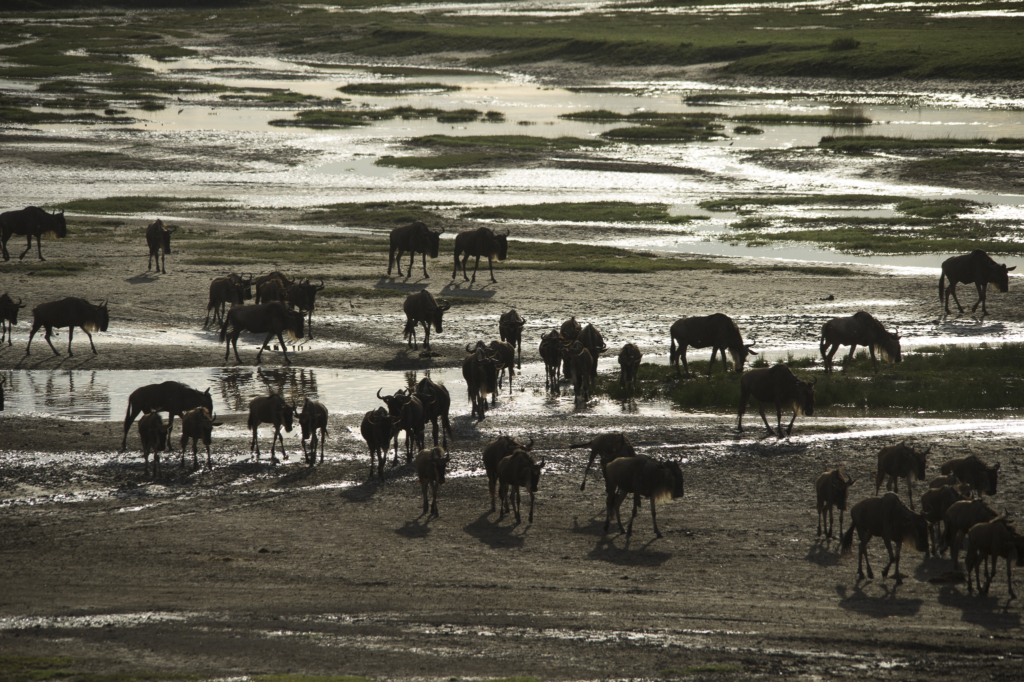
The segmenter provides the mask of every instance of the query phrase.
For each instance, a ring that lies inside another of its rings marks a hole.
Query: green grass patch
[[[399,168],[429,170],[443,170],[493,164],[509,161],[509,155],[483,152],[468,152],[457,154],[442,154],[434,156],[408,156],[404,157],[384,156],[376,161],[374,165]],[[535,155],[521,155],[514,157],[521,161],[535,158]]]
[[[27,274],[38,277],[60,277],[71,276],[90,267],[89,265],[83,262],[62,260],[60,261],[49,261],[0,265],[0,274]]]
[[[578,222],[649,222],[682,223],[690,222],[690,218],[683,216],[677,217],[668,215],[668,204],[654,203],[642,204],[614,201],[602,201],[598,202],[564,202],[514,205],[476,208],[462,214],[463,217],[476,219],[535,220]]]
[[[729,138],[722,131],[724,127],[718,124],[692,122],[688,121],[663,125],[645,125],[627,128],[616,128],[600,134],[602,138],[618,141],[638,143],[651,142],[679,142],[708,141]]]
[[[269,121],[270,125],[278,126],[309,127],[351,127],[367,125],[375,121],[388,120],[399,118],[408,120],[432,118],[442,123],[455,123],[472,122],[486,116],[487,120],[495,120],[492,112],[485,113],[474,109],[467,108],[452,110],[433,108],[419,108],[405,106],[385,109],[321,109],[300,111],[295,114],[293,119],[276,119]]]
[[[441,83],[424,82],[420,83],[412,82],[389,82],[385,83],[354,83],[339,87],[337,90],[346,94],[376,96],[396,96],[413,93],[432,92],[449,92],[461,90],[460,86]]]
[[[291,674],[270,674],[266,675],[259,675],[251,677],[252,682],[372,682],[369,678],[357,676],[341,675],[313,675]]]
[[[763,129],[748,125],[738,125],[733,130],[734,134],[749,135],[755,135],[764,133]]]
[[[612,273],[645,273],[663,271],[702,270],[716,270],[724,272],[745,272],[746,270],[725,262],[716,260],[669,258],[613,247],[582,244],[523,242],[509,240],[509,259],[502,266],[509,269],[549,270]]]
[[[815,114],[811,115],[805,114],[771,113],[747,114],[732,116],[729,120],[740,122],[756,123],[791,124],[831,126],[856,125],[868,125],[872,123],[871,119],[862,115],[840,112],[834,112],[827,114]]]
[[[698,207],[710,211],[739,212],[759,207],[778,206],[840,206],[847,207],[860,205],[873,207],[908,200],[904,197],[883,196],[879,195],[848,194],[844,195],[810,195],[737,197],[721,200],[710,200],[699,202]]]
[[[883,136],[824,136],[819,142],[819,147],[837,152],[857,154],[869,151],[894,151],[928,149],[955,149],[977,147],[1000,150],[1017,150],[1024,149],[1024,138],[998,138],[994,140],[986,138],[955,138],[951,137],[933,138],[918,138]]]
[[[603,141],[571,137],[548,138],[536,136],[519,135],[469,136],[432,135],[413,138],[409,143],[413,146],[430,147],[488,147],[492,148],[528,151],[569,151],[581,148],[601,147],[605,145]]]
[[[975,212],[982,204],[967,200],[947,199],[933,200],[911,199],[896,204],[896,210],[908,215],[933,219],[944,219]]]
[[[434,210],[446,204],[442,202],[434,204],[424,204],[416,202],[368,202],[366,203],[346,203],[326,205],[304,213],[301,218],[302,222],[324,224],[342,224],[363,227],[383,227],[389,229],[419,220],[431,225],[437,224],[440,215]]]
[[[80,199],[67,202],[61,205],[69,211],[88,213],[152,213],[173,207],[180,208],[182,204],[199,204],[224,202],[228,200],[211,198],[191,198],[148,196],[129,196],[104,197],[100,199]]]

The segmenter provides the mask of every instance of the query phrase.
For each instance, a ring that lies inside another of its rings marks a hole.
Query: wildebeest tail
[[[443,430],[448,433],[449,437],[454,438],[452,427],[449,418],[447,414],[442,414],[441,417]]]
[[[416,321],[410,318],[409,317],[403,331],[403,339],[407,339],[415,333]]]
[[[852,522],[843,536],[841,542],[841,548],[840,557],[847,556],[850,552],[852,548],[854,529],[855,531],[855,526]]]

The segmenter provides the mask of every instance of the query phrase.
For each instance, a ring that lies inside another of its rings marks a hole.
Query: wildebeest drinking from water
[[[621,505],[627,495],[633,494],[633,511],[626,531],[627,536],[632,534],[632,525],[640,507],[642,497],[649,497],[653,525],[656,537],[663,537],[657,525],[656,514],[656,504],[662,501],[680,498],[684,493],[684,481],[681,469],[676,461],[660,462],[644,455],[615,459],[605,467],[606,491],[606,520],[603,532],[608,533],[613,510],[621,533],[623,529],[620,516]]]
[[[182,417],[185,412],[198,407],[205,407],[211,414],[214,409],[209,387],[204,393],[178,381],[167,381],[157,384],[150,384],[136,389],[129,396],[123,430],[122,451],[126,448],[127,434],[131,425],[140,413],[165,412],[169,413],[168,438],[170,437],[174,416]]]
[[[406,276],[410,276],[416,253],[422,253],[423,274],[425,278],[429,278],[426,265],[428,254],[431,259],[437,258],[439,254],[439,239],[444,230],[437,232],[431,231],[426,224],[420,221],[416,221],[411,224],[393,229],[390,233],[389,261],[387,273],[390,277],[393,265],[397,265],[398,276],[403,276],[401,265],[401,258],[405,252],[410,252],[410,262]]]
[[[818,523],[817,536],[822,536],[822,525],[827,512],[828,518],[827,530],[825,534],[828,539],[833,537],[833,507],[838,508],[840,512],[840,523],[839,536],[843,534],[843,515],[847,508],[848,490],[855,483],[855,479],[844,473],[840,465],[834,469],[825,472],[818,477],[815,484],[817,500]]]
[[[888,332],[881,323],[867,312],[860,311],[852,316],[834,318],[825,323],[822,328],[820,346],[820,352],[823,358],[826,372],[832,372],[832,360],[841,345],[850,345],[848,362],[852,362],[857,345],[866,346],[869,350],[875,373],[878,369],[876,351],[884,358],[897,363],[901,362],[900,334]]]
[[[466,274],[466,264],[469,258],[475,256],[476,264],[471,282],[475,282],[475,278],[479,265],[480,257],[487,256],[490,272],[491,282],[496,283],[493,273],[493,260],[504,261],[507,257],[508,246],[507,241],[509,231],[506,227],[506,233],[496,235],[490,228],[481,227],[477,229],[459,233],[456,237],[454,245],[454,266],[452,274],[452,280],[456,277],[459,267],[459,259],[462,254],[462,272],[465,281],[470,279]]]
[[[511,310],[502,314],[499,319],[499,332],[501,341],[506,342],[517,348],[518,353],[516,367],[521,369],[521,357],[522,331],[526,322],[515,309]]]
[[[29,206],[24,209],[0,213],[0,250],[5,261],[9,260],[9,254],[7,244],[12,235],[27,235],[27,248],[19,257],[19,261],[23,259],[31,247],[32,237],[36,238],[38,256],[40,261],[45,261],[41,253],[41,237],[51,234],[62,239],[66,237],[67,228],[63,210],[58,213],[48,213],[43,209],[33,206]]]
[[[738,420],[738,431],[742,432],[742,418],[745,412],[748,400],[751,395],[757,400],[761,417],[770,433],[775,432],[770,426],[765,415],[764,402],[775,403],[777,410],[777,419],[778,437],[782,438],[781,415],[784,406],[791,406],[794,413],[786,433],[790,435],[797,414],[812,416],[814,407],[814,382],[799,380],[786,365],[780,363],[768,368],[762,368],[751,370],[743,374],[740,381],[741,393]]]
[[[867,554],[867,545],[872,537],[879,536],[883,539],[889,558],[889,562],[883,571],[883,578],[888,576],[889,570],[895,563],[895,577],[897,585],[902,584],[902,577],[899,571],[901,549],[904,542],[912,541],[917,551],[924,553],[928,552],[928,526],[923,516],[907,508],[899,499],[895,493],[887,493],[881,497],[867,498],[857,503],[851,510],[851,524],[841,542],[841,556],[847,556],[852,549],[853,535],[856,530],[860,541],[858,553],[858,579],[863,579],[862,560],[867,566],[867,577],[873,580],[873,574]],[[895,553],[892,549],[895,542]]]
[[[1000,292],[1008,292],[1008,273],[1016,268],[997,263],[983,250],[975,250],[968,254],[952,257],[943,262],[939,283],[939,292],[940,302],[944,305],[945,313],[950,314],[948,299],[951,293],[961,314],[964,310],[958,300],[955,289],[958,283],[975,284],[979,299],[972,308],[972,314],[981,303],[983,315],[988,313],[985,306],[986,298],[986,287],[993,284]],[[948,277],[949,287],[945,289],[945,282]]]
[[[6,338],[10,347],[12,344],[12,327],[17,324],[18,311],[26,306],[20,296],[16,304],[6,291],[0,298],[0,344]]]
[[[932,446],[923,451],[918,451],[904,442],[897,444],[883,447],[878,454],[878,463],[875,481],[877,494],[883,481],[888,477],[886,484],[887,490],[892,490],[898,494],[898,478],[907,478],[908,497],[911,509],[914,509],[912,484],[914,480],[925,480],[926,464],[926,458]]]
[[[33,322],[26,350],[28,356],[33,336],[41,327],[45,328],[44,338],[55,355],[59,355],[50,340],[53,328],[69,327],[68,356],[74,356],[71,347],[74,327],[79,327],[88,337],[93,353],[97,354],[92,338],[91,332],[99,331],[106,332],[109,324],[109,316],[106,301],[99,305],[94,305],[83,299],[74,297],[70,297],[57,301],[46,302],[35,307],[33,311]]]
[[[758,354],[751,349],[754,343],[744,344],[738,327],[730,317],[720,313],[716,313],[709,316],[684,318],[676,321],[670,328],[670,364],[674,365],[678,376],[680,375],[679,361],[681,357],[686,375],[689,376],[686,354],[687,347],[701,348],[712,347],[712,354],[708,368],[708,376],[710,377],[716,354],[721,353],[723,365],[725,369],[725,353],[727,349],[733,359],[735,371],[741,374],[747,356]]]
[[[147,270],[151,270],[154,258],[157,262],[157,271],[166,274],[166,268],[165,261],[166,255],[171,253],[170,238],[174,228],[169,228],[165,226],[161,219],[158,219],[147,227],[145,235],[149,251],[149,257],[147,266]]]
[[[224,320],[220,334],[220,342],[226,342],[225,363],[228,359],[233,345],[236,361],[241,364],[237,348],[238,337],[242,331],[267,334],[256,356],[256,363],[260,362],[261,354],[273,336],[277,335],[286,363],[290,364],[283,336],[286,332],[291,340],[298,340],[304,337],[304,319],[302,314],[288,309],[283,303],[275,302],[263,304],[237,306],[229,310]]]
[[[407,339],[409,347],[414,349],[418,348],[416,340],[416,324],[422,324],[424,331],[424,349],[430,351],[429,334],[432,325],[437,333],[442,333],[443,313],[451,308],[451,304],[442,299],[438,302],[428,290],[424,289],[419,292],[408,296],[404,302],[403,307],[407,320],[403,332],[403,338]]]

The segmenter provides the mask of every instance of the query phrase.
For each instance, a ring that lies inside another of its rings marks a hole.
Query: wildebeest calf
[[[248,427],[252,432],[252,438],[250,452],[255,451],[257,462],[261,456],[258,444],[258,428],[263,422],[274,426],[274,434],[272,440],[271,463],[275,465],[278,461],[275,455],[275,444],[280,440],[283,458],[288,460],[281,432],[282,425],[287,433],[292,431],[294,408],[290,405],[278,394],[271,394],[267,396],[254,398],[249,404]]]
[[[421,450],[414,460],[423,497],[423,511],[421,515],[429,512],[436,517],[440,517],[437,503],[438,488],[445,483],[446,468],[450,461],[450,456],[446,454],[441,446]],[[428,488],[432,493],[432,502],[428,505]]]
[[[6,291],[0,298],[0,343],[6,338],[10,347],[12,344],[13,332],[12,327],[17,324],[18,311],[26,306],[20,296],[16,304]]]
[[[944,516],[944,544],[950,548],[954,571],[958,570],[958,557],[961,546],[969,531],[975,524],[987,522],[998,517],[1000,515],[981,499],[957,501],[948,507]]]
[[[139,421],[137,426],[142,448],[145,463],[144,470],[144,476],[149,477],[149,455],[152,451],[154,460],[153,469],[154,478],[158,480],[161,478],[160,455],[167,447],[167,443],[170,430],[170,426],[165,426],[158,412],[152,412],[143,416]]]
[[[907,478],[908,497],[911,509],[914,509],[912,484],[914,480],[925,480],[926,470],[926,458],[932,446],[920,452],[902,442],[898,444],[883,447],[878,454],[878,462],[875,480],[877,494],[883,481],[886,481],[886,488],[898,494],[898,478]]]
[[[839,536],[843,534],[843,515],[847,508],[848,490],[856,481],[844,473],[840,465],[834,469],[825,472],[818,477],[815,484],[817,499],[818,524],[817,535],[822,536],[822,524],[827,512],[828,522],[826,537],[830,539],[833,535],[833,507],[840,509],[840,523]]]
[[[317,401],[311,401],[307,396],[303,404],[302,410],[296,412],[301,429],[301,439],[305,461],[310,466],[315,466],[319,431],[320,463],[323,464],[325,442],[327,437],[328,413],[327,408],[321,403]],[[306,440],[310,440],[310,449],[307,453]]]
[[[205,445],[207,453],[207,467],[212,469],[212,463],[210,446],[212,441],[212,428],[223,424],[216,421],[216,414],[211,415],[205,407],[199,407],[185,413],[182,419],[182,434],[180,442],[182,453],[181,467],[185,468],[185,454],[187,443],[191,438],[193,450],[193,460],[194,470],[199,468],[197,456],[197,443],[201,441]]]

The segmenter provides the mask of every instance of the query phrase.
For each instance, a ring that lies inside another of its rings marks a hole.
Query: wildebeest
[[[709,316],[683,318],[674,322],[670,329],[670,363],[675,366],[677,376],[680,376],[679,361],[681,357],[685,373],[689,376],[686,354],[687,347],[701,348],[712,347],[712,354],[708,368],[708,376],[710,377],[716,354],[721,353],[724,372],[725,368],[725,353],[727,349],[733,359],[735,371],[741,374],[747,356],[758,354],[750,348],[756,343],[744,344],[740,331],[734,321],[725,314],[716,313]]]
[[[284,291],[296,282],[290,279],[283,273],[279,271],[272,271],[272,272],[256,277],[253,283],[255,290],[255,303],[257,304],[270,302],[274,300],[283,301],[284,297]],[[266,292],[271,293],[273,297],[268,300],[264,300],[264,287],[269,283],[275,281],[279,282]]]
[[[532,437],[526,446],[512,436],[506,434],[499,437],[485,446],[482,452],[482,459],[488,479],[488,487],[491,504],[491,512],[495,511],[495,502],[497,495],[498,473],[498,465],[506,457],[518,450],[531,452],[534,442]]]
[[[409,347],[414,349],[418,348],[416,341],[416,324],[422,324],[424,329],[424,348],[429,351],[430,347],[429,338],[431,325],[437,333],[441,333],[443,313],[451,308],[451,304],[443,299],[439,301],[425,289],[418,293],[410,294],[405,300],[403,307],[407,320],[402,337],[408,340]]]
[[[388,450],[390,449],[391,441],[399,431],[398,425],[401,417],[391,417],[385,407],[380,407],[365,413],[360,427],[361,433],[370,451],[370,475],[372,479],[375,459],[378,464],[378,475],[380,480],[384,481],[384,471]]]
[[[377,393],[377,397],[387,405],[390,417],[398,419],[398,429],[406,432],[406,461],[411,462],[415,453],[424,448],[425,413],[423,404],[411,389],[407,391],[399,390],[392,396],[382,396],[380,388]],[[398,454],[397,431],[395,437],[395,459],[397,463]]]
[[[599,331],[591,324],[589,324],[581,330],[576,340],[580,342],[588,351],[591,357],[591,378],[596,379],[599,356],[608,349]]]
[[[887,577],[890,569],[895,563],[895,577],[897,585],[902,584],[902,575],[898,572],[902,545],[908,541],[913,541],[918,552],[928,553],[928,526],[924,517],[906,507],[895,493],[887,493],[881,497],[867,498],[857,503],[851,510],[851,524],[841,542],[841,556],[847,556],[851,550],[854,532],[857,532],[860,542],[858,553],[858,579],[863,579],[862,561],[867,567],[867,577],[873,580],[873,574],[867,554],[867,544],[873,536],[880,536],[883,540],[890,560],[882,572],[883,578]],[[895,554],[892,546],[895,542]]]
[[[944,551],[943,534],[940,529],[948,508],[956,502],[968,499],[969,489],[968,484],[946,485],[931,488],[921,495],[922,512],[929,524],[931,551],[932,555],[937,557]]]
[[[768,368],[762,368],[751,370],[743,374],[740,381],[741,393],[738,420],[738,431],[742,432],[742,418],[745,412],[748,400],[751,395],[758,401],[761,417],[770,433],[775,433],[766,420],[764,402],[774,402],[777,408],[778,438],[782,438],[781,417],[783,406],[791,406],[794,413],[787,430],[787,435],[791,434],[793,424],[798,414],[813,416],[814,400],[814,382],[799,380],[786,365],[780,363]]]
[[[643,355],[638,346],[633,343],[626,343],[622,348],[618,357],[618,362],[620,365],[620,385],[622,389],[628,390],[632,393],[636,388],[637,376],[639,368]]]
[[[21,296],[16,304],[6,291],[0,298],[0,344],[6,338],[10,347],[12,344],[13,332],[12,327],[17,324],[17,320],[18,312],[21,308],[25,308],[27,304],[22,303]]]
[[[323,280],[317,285],[312,284],[308,278],[299,282],[295,282],[284,291],[284,302],[291,307],[297,308],[299,312],[307,314],[307,329],[309,338],[313,340],[312,325],[312,314],[315,309],[316,294],[325,288]]]
[[[144,468],[144,476],[149,477],[149,454],[153,452],[153,470],[154,478],[161,479],[160,453],[166,450],[171,427],[165,426],[158,412],[150,412],[140,419],[138,425],[138,431],[140,439],[145,463]]]
[[[236,361],[241,364],[237,348],[238,337],[242,331],[267,334],[257,354],[255,362],[260,363],[262,353],[273,336],[277,335],[286,363],[290,364],[283,336],[286,332],[291,340],[298,340],[304,337],[304,320],[302,314],[290,310],[280,301],[262,304],[236,306],[228,311],[221,328],[220,341],[226,342],[225,363],[228,359],[233,345]]]
[[[40,261],[45,261],[41,253],[41,237],[52,234],[58,238],[66,238],[67,228],[63,209],[58,213],[48,213],[43,209],[33,206],[29,206],[24,209],[0,213],[0,248],[5,261],[9,260],[9,254],[7,244],[11,236],[15,234],[27,236],[27,248],[19,257],[19,261],[23,259],[30,249],[33,235],[36,239],[38,256]]]
[[[410,262],[407,276],[410,276],[416,252],[422,253],[423,274],[425,278],[429,278],[426,263],[427,256],[433,259],[439,256],[439,239],[444,230],[437,232],[431,231],[426,224],[420,221],[416,221],[411,224],[393,229],[390,233],[389,263],[387,273],[390,277],[393,265],[397,264],[398,276],[403,276],[401,268],[401,258],[405,252],[410,252]]]
[[[434,382],[428,377],[424,377],[416,386],[416,395],[423,406],[425,422],[430,421],[433,427],[433,443],[436,448],[440,429],[444,448],[447,452],[448,444],[448,437],[453,435],[449,414],[451,402],[450,394],[445,386]]]
[[[487,354],[499,360],[501,365],[499,369],[497,388],[501,389],[506,370],[508,371],[509,378],[510,396],[512,393],[512,380],[515,375],[514,362],[515,364],[515,351],[511,344],[503,341],[492,340],[490,343],[486,344],[479,340],[476,345],[485,349]]]
[[[559,330],[559,334],[562,339],[562,347],[566,346],[577,339],[582,330],[581,326],[574,316],[572,316],[562,323]],[[568,357],[563,357],[562,376],[568,381],[571,371]]]
[[[941,473],[955,476],[957,480],[966,483],[980,496],[984,494],[995,495],[997,491],[998,479],[1000,464],[990,466],[973,454],[963,458],[959,458],[948,460],[941,465]]]
[[[74,327],[79,327],[88,336],[93,353],[97,354],[92,338],[91,332],[99,331],[106,332],[109,324],[109,315],[106,301],[99,305],[94,305],[83,299],[74,297],[69,297],[61,300],[43,303],[33,309],[33,323],[26,350],[28,356],[32,339],[41,326],[45,329],[44,338],[55,355],[60,355],[50,340],[53,328],[69,327],[68,355],[73,356],[71,345]]]
[[[252,283],[254,278],[250,275],[246,280],[234,272],[227,276],[215,278],[210,286],[207,316],[203,326],[205,328],[210,324],[211,311],[213,315],[213,322],[224,321],[227,303],[233,307],[253,298],[252,293]]]
[[[166,274],[166,268],[165,261],[166,255],[171,253],[170,239],[174,228],[169,228],[165,226],[161,219],[158,219],[147,227],[145,235],[149,251],[149,257],[147,265],[147,270],[152,270],[153,259],[156,259],[157,267],[157,271]]]
[[[4,411],[4,386],[6,382],[6,377],[0,375],[0,411]]]
[[[586,480],[589,470],[599,456],[599,465],[603,473],[607,464],[619,458],[627,458],[637,456],[629,437],[620,432],[601,434],[587,442],[572,444],[567,449],[591,448],[591,452],[581,484],[580,491],[585,490]]]
[[[518,349],[518,353],[516,367],[521,369],[521,357],[522,331],[526,321],[521,316],[515,309],[502,314],[499,319],[499,332],[501,341],[506,342]]]
[[[316,458],[318,442],[320,447],[320,463],[323,464],[325,442],[328,435],[327,429],[328,421],[328,409],[320,402],[311,400],[307,397],[304,401],[301,411],[296,411],[295,415],[298,419],[301,430],[301,438],[305,462],[310,466],[316,465]],[[310,440],[310,448],[307,453],[306,440]]]
[[[279,394],[272,393],[268,396],[254,398],[249,404],[249,411],[247,425],[252,432],[250,454],[255,450],[257,462],[260,457],[260,451],[258,443],[258,428],[263,422],[274,426],[274,434],[272,439],[271,462],[276,464],[278,460],[275,455],[275,446],[279,439],[284,459],[288,459],[285,448],[281,431],[283,425],[285,432],[291,432],[293,425],[294,408],[285,401]]]
[[[676,461],[660,462],[644,455],[615,459],[605,467],[606,491],[606,520],[603,532],[608,533],[613,510],[621,533],[623,529],[620,517],[621,505],[627,495],[633,493],[633,508],[626,534],[631,535],[633,522],[639,510],[642,497],[649,497],[654,530],[657,537],[663,537],[656,522],[656,504],[662,501],[676,499],[684,495],[684,481],[681,469]]]
[[[1000,515],[981,499],[956,501],[947,509],[944,518],[944,544],[950,549],[954,571],[958,569],[958,557],[963,541],[971,527],[976,524],[990,521]]]
[[[481,345],[474,348],[467,344],[466,348],[467,356],[463,359],[462,372],[467,384],[467,393],[472,406],[471,415],[481,420],[485,418],[487,406],[487,396],[491,395],[493,405],[497,391],[497,384],[498,374],[503,364],[500,358]]]
[[[560,369],[562,362],[562,338],[560,334],[556,329],[542,336],[539,348],[539,352],[545,365],[545,385],[546,389],[557,391]]]
[[[454,247],[454,266],[451,279],[455,279],[459,266],[460,255],[464,254],[462,258],[462,272],[465,281],[470,279],[466,274],[466,264],[469,258],[475,256],[476,264],[471,282],[475,282],[475,278],[481,256],[487,256],[490,272],[491,282],[496,283],[493,273],[493,260],[504,261],[507,257],[508,246],[507,241],[509,231],[506,227],[506,233],[496,235],[489,227],[481,227],[476,229],[459,233],[455,238]]]
[[[989,522],[976,524],[968,531],[968,548],[965,560],[969,592],[972,592],[972,569],[980,594],[988,594],[991,583],[996,573],[996,565],[1000,556],[1006,561],[1008,590],[1011,600],[1016,598],[1012,583],[1012,565],[1024,566],[1024,536],[1020,535],[1015,526],[1007,521],[1004,516]],[[988,557],[992,558],[991,572],[986,571],[986,582],[983,589],[978,572],[983,559],[987,565]]]
[[[499,521],[510,508],[510,502],[517,523],[521,523],[520,511],[521,507],[520,488],[526,487],[530,496],[530,506],[528,522],[533,523],[535,495],[538,490],[539,477],[545,464],[544,458],[539,461],[530,453],[522,449],[517,449],[511,454],[502,459],[498,465],[499,491],[501,502]]]
[[[878,369],[876,351],[884,358],[896,363],[901,362],[900,334],[888,332],[880,322],[865,311],[860,311],[852,316],[832,318],[822,326],[820,350],[824,363],[826,373],[831,372],[833,358],[841,345],[850,345],[848,362],[852,362],[857,345],[868,347],[875,373]]]
[[[212,414],[204,407],[198,407],[185,413],[182,418],[182,433],[180,441],[182,455],[181,468],[185,468],[185,455],[187,443],[191,438],[193,450],[194,470],[199,468],[197,456],[197,443],[201,441],[205,445],[207,453],[207,467],[212,469],[212,463],[210,446],[212,441],[212,428],[223,424],[216,421],[216,413]]]
[[[937,477],[928,484],[930,489],[940,488],[943,486],[956,486],[959,482],[954,475],[950,474],[951,475]]]
[[[438,518],[439,514],[437,502],[438,488],[445,483],[446,468],[450,461],[450,455],[446,455],[444,448],[436,447],[421,450],[415,458],[415,465],[423,496],[423,511],[421,515],[429,513]],[[432,493],[432,501],[428,506],[428,488]]]
[[[968,254],[949,258],[943,262],[939,283],[939,292],[940,302],[944,305],[945,313],[950,314],[948,299],[951,293],[960,312],[964,311],[958,300],[955,289],[958,283],[975,283],[979,298],[972,308],[972,314],[981,303],[984,314],[988,314],[985,306],[986,298],[986,287],[993,284],[1000,292],[1008,292],[1008,273],[1014,270],[1016,266],[1008,268],[1005,264],[997,264],[984,250],[975,250]],[[945,280],[949,278],[949,287],[945,290]]]
[[[855,483],[855,479],[844,473],[840,465],[834,469],[825,472],[818,477],[815,483],[817,502],[818,523],[817,536],[822,536],[822,525],[827,512],[828,521],[826,537],[830,539],[833,535],[833,507],[838,508],[840,512],[840,523],[839,536],[843,534],[843,515],[847,508],[848,490]]]
[[[185,384],[175,381],[167,381],[157,384],[151,384],[137,388],[129,396],[123,430],[122,450],[126,449],[126,438],[131,425],[140,413],[165,412],[169,413],[168,434],[169,440],[175,416],[183,417],[185,412],[199,407],[205,407],[209,413],[213,413],[213,403],[209,387],[204,393]]]
[[[886,482],[886,488],[898,494],[898,478],[907,478],[908,497],[911,509],[914,509],[912,484],[914,480],[925,480],[927,455],[930,451],[931,445],[925,451],[917,451],[911,446],[907,446],[905,440],[898,444],[886,446],[879,451],[875,481],[877,494],[883,481]]]
[[[591,372],[593,365],[593,357],[578,339],[563,352],[569,359],[574,388],[574,405],[581,402],[585,405],[589,399],[593,378]]]

